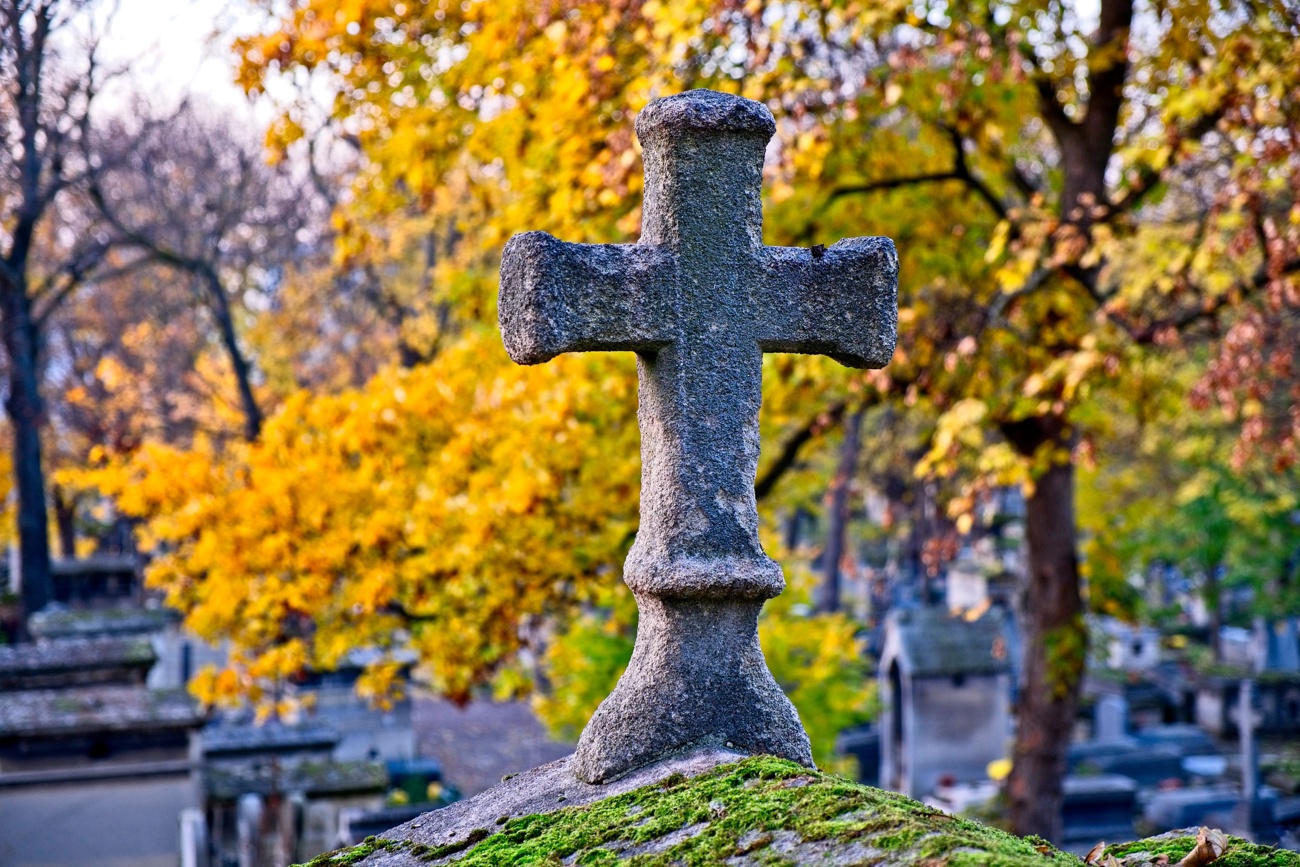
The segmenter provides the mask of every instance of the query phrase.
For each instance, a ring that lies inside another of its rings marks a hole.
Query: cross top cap
[[[697,89],[651,102],[637,117],[635,127],[638,137],[643,141],[659,135],[691,131],[727,132],[762,136],[765,141],[775,133],[775,122],[771,111],[762,103],[736,96],[703,89]]]

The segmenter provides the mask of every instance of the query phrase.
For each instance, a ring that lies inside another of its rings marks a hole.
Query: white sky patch
[[[237,35],[257,32],[261,19],[237,0],[119,0],[101,5],[97,28],[102,35],[101,62],[108,66],[130,66],[130,76],[104,94],[109,109],[118,108],[132,90],[143,94],[158,110],[170,108],[187,98],[254,125],[260,133],[273,117],[273,108],[261,101],[252,104],[234,81],[237,59],[230,46]]]

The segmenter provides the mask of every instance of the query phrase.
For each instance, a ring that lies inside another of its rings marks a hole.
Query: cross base
[[[591,784],[604,783],[669,755],[704,746],[723,747],[750,754],[770,754],[814,767],[808,738],[793,706],[767,669],[757,637],[757,619],[763,599],[673,599],[637,594],[640,616],[635,647],[629,666],[614,690],[601,704],[580,737],[573,766],[576,777]]]

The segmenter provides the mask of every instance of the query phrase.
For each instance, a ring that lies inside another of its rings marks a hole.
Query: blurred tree
[[[76,557],[77,513],[83,492],[60,482],[60,469],[85,466],[95,448],[123,452],[135,448],[147,437],[165,437],[170,441],[184,441],[178,429],[179,383],[169,375],[175,370],[190,370],[197,341],[186,308],[167,303],[166,286],[158,286],[147,271],[126,278],[87,282],[51,317],[46,330],[45,351],[48,359],[42,383],[50,396],[50,413],[45,439],[50,466],[51,497],[61,557]],[[152,319],[141,322],[140,309],[149,309]],[[165,383],[161,381],[160,367],[168,368]]]
[[[204,700],[228,703],[251,697],[271,711],[279,682],[308,666],[329,670],[356,647],[387,651],[372,661],[360,687],[380,700],[389,697],[402,652],[418,653],[421,677],[450,698],[466,701],[473,687],[493,678],[539,627],[543,617],[589,598],[617,568],[635,527],[637,464],[634,379],[627,359],[574,355],[534,369],[511,365],[495,333],[469,332],[432,362],[409,370],[387,368],[362,389],[321,397],[299,392],[269,419],[258,442],[230,444],[222,454],[201,438],[189,451],[148,443],[127,461],[79,475],[78,482],[115,496],[124,513],[149,519],[143,541],[157,550],[148,575],[201,638],[232,640],[235,653],[227,670],[202,674],[195,687]],[[517,680],[507,691],[523,691],[528,684]]]
[[[240,138],[228,121],[204,116],[187,104],[166,123],[139,137],[113,168],[97,173],[90,189],[99,211],[114,231],[121,246],[136,249],[148,259],[194,282],[194,293],[209,314],[237,385],[245,439],[256,440],[265,416],[255,393],[253,364],[239,336],[238,312],[244,298],[270,295],[286,267],[309,242],[314,216],[320,223],[321,207],[308,180],[294,177],[287,160],[270,166],[258,145]]]
[[[1254,598],[1249,607],[1235,611],[1237,617],[1287,615],[1300,610],[1300,589],[1296,585],[1300,533],[1297,465],[1279,469],[1269,455],[1259,454],[1236,466],[1231,458],[1239,442],[1230,418],[1218,409],[1188,414],[1185,405],[1200,373],[1181,352],[1152,353],[1132,366],[1131,390],[1108,392],[1103,418],[1094,423],[1080,491],[1081,525],[1087,535],[1085,565],[1093,607],[1131,618],[1163,616],[1158,586],[1143,595],[1122,589],[1139,576],[1172,568],[1194,581],[1206,610],[1214,661],[1222,661],[1219,632],[1229,614],[1224,595],[1247,589]],[[1127,594],[1130,605],[1121,608],[1111,603]],[[1106,456],[1104,462],[1091,458],[1093,453]]]
[[[41,429],[48,417],[41,389],[42,341],[51,315],[85,280],[104,271],[111,241],[96,221],[85,197],[90,179],[110,163],[91,117],[101,88],[110,76],[98,63],[98,32],[86,12],[94,4],[88,0],[0,0],[0,324],[3,328],[7,382],[6,411],[11,424],[23,606],[27,614],[39,610],[51,599],[50,558]]]
[[[686,80],[742,78],[744,91],[782,105],[807,148],[794,147],[788,199],[804,217],[795,237],[834,238],[853,220],[897,237],[903,261],[900,350],[887,374],[912,381],[903,402],[931,401],[942,413],[921,472],[969,478],[967,491],[952,504],[959,520],[993,484],[1019,480],[1028,487],[1026,657],[1009,794],[1013,825],[1021,832],[1060,838],[1060,790],[1084,653],[1073,468],[1096,384],[1129,376],[1128,362],[1150,347],[1249,332],[1265,310],[1277,311],[1271,355],[1262,361],[1237,338],[1218,345],[1245,369],[1267,363],[1278,376],[1243,396],[1243,442],[1262,443],[1254,420],[1268,415],[1277,431],[1298,381],[1282,333],[1296,334],[1300,212],[1296,208],[1297,15],[1287,4],[1181,3],[1149,9],[1125,0],[1103,0],[1099,7],[1037,3],[961,4],[900,1],[889,4],[721,5],[692,56],[704,59],[684,74]],[[1277,437],[1277,460],[1295,461],[1294,440]]]

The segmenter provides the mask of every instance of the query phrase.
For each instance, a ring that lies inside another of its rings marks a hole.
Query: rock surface
[[[531,771],[470,801],[430,813],[379,838],[314,860],[311,867],[352,864],[370,867],[415,867],[427,864],[490,865],[574,864],[699,865],[812,864],[935,867],[1081,867],[1082,861],[1035,838],[1020,838],[968,820],[952,817],[903,796],[867,787],[772,757],[753,757],[720,765],[732,756],[717,752],[701,752],[644,769],[615,784],[587,788],[571,776],[564,760]],[[1110,851],[1123,867],[1176,862],[1194,846],[1194,832],[1115,846]],[[1230,839],[1228,849],[1215,864],[1219,867],[1300,867],[1300,855]],[[557,790],[569,793],[565,802],[555,801]]]
[[[642,768],[608,785],[591,785],[579,780],[572,772],[573,756],[568,756],[507,778],[497,785],[474,797],[428,813],[389,831],[384,839],[408,843],[405,849],[377,852],[364,862],[368,865],[423,864],[412,852],[447,851],[449,855],[462,851],[490,834],[499,832],[512,820],[520,817],[542,815],[583,806],[644,787],[657,785],[669,778],[690,778],[743,757],[733,751],[706,749],[670,758]]]

